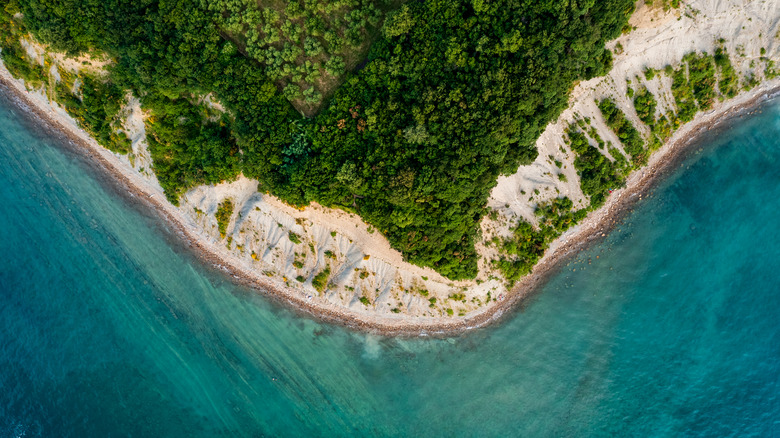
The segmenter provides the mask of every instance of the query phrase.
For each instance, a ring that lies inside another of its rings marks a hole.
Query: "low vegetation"
[[[715,63],[713,57],[706,54],[707,53],[699,54],[694,52],[684,56],[683,61],[688,64],[688,70],[689,82],[692,88],[694,96],[697,102],[699,109],[703,111],[709,110],[712,106],[716,96],[715,85],[716,81],[715,76]]]
[[[60,72],[61,79],[55,86],[52,97],[56,99],[79,124],[83,129],[91,134],[100,145],[116,153],[125,154],[132,152],[131,142],[119,124],[118,114],[125,100],[125,92],[110,80],[87,75],[79,76],[80,84],[78,90],[74,90],[74,79],[69,77],[65,72]],[[39,88],[49,83],[50,75],[46,61],[43,66],[37,60],[29,58],[15,33],[5,34],[1,55],[4,63],[13,76],[23,79],[29,88]]]
[[[217,221],[219,231],[221,238],[225,238],[228,226],[232,216],[234,208],[234,205],[231,199],[226,199],[218,205],[218,208],[215,214],[215,217]]]
[[[736,95],[737,77],[725,49],[719,48],[714,57],[706,54],[689,53],[677,68],[669,66],[662,71],[646,68],[643,75],[648,82],[658,75],[670,75],[673,81],[672,90],[677,108],[677,114],[658,114],[658,103],[655,96],[643,85],[637,85],[636,90],[629,88],[638,118],[650,128],[650,141],[646,142],[642,135],[612,98],[604,99],[597,103],[607,125],[619,138],[625,151],[632,156],[630,166],[618,149],[604,142],[588,119],[577,119],[566,129],[566,141],[576,156],[574,164],[580,178],[581,189],[590,200],[590,207],[574,211],[572,202],[566,198],[559,198],[537,207],[536,214],[539,221],[537,226],[522,220],[514,227],[512,237],[507,239],[494,238],[494,243],[498,245],[502,257],[494,263],[511,284],[530,272],[553,240],[585,216],[588,211],[602,205],[611,190],[622,186],[629,171],[641,165],[646,161],[648,153],[658,147],[669,138],[676,127],[692,119],[698,111],[711,108],[720,91],[722,98],[728,98]],[[611,157],[611,161],[605,154],[605,150]],[[591,138],[597,146],[591,144]]]
[[[734,69],[729,56],[724,47],[720,47],[715,50],[714,61],[718,69],[718,89],[723,96],[727,98],[732,98],[736,96],[739,91],[738,77]]]
[[[55,91],[57,100],[80,125],[84,130],[88,132],[104,147],[116,153],[125,154],[132,152],[132,144],[126,133],[122,130],[118,116],[119,111],[125,102],[125,94],[122,89],[109,80],[82,74],[79,78],[81,83],[78,92],[74,93],[66,81],[60,81],[56,86]]]
[[[33,88],[37,88],[43,85],[47,79],[48,75],[44,66],[38,63],[37,60],[30,59],[18,40],[12,33],[10,36],[4,35],[4,43],[0,54],[5,65],[14,77],[23,79],[28,87]]]
[[[316,274],[312,280],[312,285],[318,292],[322,293],[326,289],[330,275],[331,271],[330,270],[330,266],[326,266],[326,268],[321,271],[317,274]]]
[[[648,91],[646,87],[642,87],[634,94],[633,101],[634,107],[640,120],[649,126],[654,126],[656,119],[655,112],[656,114],[657,103],[653,94]]]
[[[356,212],[415,264],[432,267],[450,279],[471,278],[478,272],[474,244],[487,198],[500,173],[512,172],[536,158],[535,141],[544,126],[564,109],[572,82],[605,73],[612,63],[603,42],[618,35],[635,5],[632,0],[609,0],[579,4],[500,1],[436,0],[403,3],[378,1],[224,2],[135,2],[75,0],[64,5],[55,0],[7,0],[5,21],[58,50],[72,54],[100,50],[115,60],[108,79],[123,90],[130,90],[151,113],[148,129],[156,174],[172,203],[191,186],[234,178],[238,172],[258,180],[261,191],[270,192],[296,207],[316,201],[324,205]],[[217,99],[227,111],[214,118],[202,102],[207,94]],[[301,102],[321,107],[303,119],[290,102]],[[324,99],[329,80],[345,81],[329,101]],[[356,71],[343,73],[353,64]]]
[[[218,26],[222,34],[231,41],[235,42],[241,51],[261,65],[266,76],[276,84],[297,109],[308,115],[312,115],[343,81],[344,75],[356,67],[364,59],[370,45],[380,34],[380,27],[387,11],[400,1],[391,2],[370,0],[314,0],[283,2],[267,0],[240,0],[236,1],[214,0],[208,3],[209,10],[217,13]]]
[[[623,145],[624,150],[630,155],[634,167],[638,167],[646,163],[647,155],[645,148],[645,142],[638,130],[633,125],[622,110],[618,108],[614,100],[610,98],[606,98],[599,102],[598,106],[607,124],[615,133]]]
[[[375,0],[247,1],[174,2],[159,0],[140,2],[100,1],[6,0],[0,27],[3,60],[14,75],[25,78],[30,86],[44,86],[51,80],[47,68],[28,58],[18,38],[30,34],[53,49],[73,54],[101,51],[115,60],[105,77],[87,76],[61,79],[53,95],[106,147],[120,153],[130,152],[130,144],[118,121],[118,110],[130,92],[150,114],[146,125],[154,172],[172,204],[190,187],[233,179],[240,173],[257,180],[261,189],[296,207],[313,202],[357,213],[414,264],[431,267],[450,279],[472,278],[477,272],[476,239],[488,196],[499,174],[512,172],[536,159],[535,141],[548,122],[555,119],[567,105],[567,95],[574,82],[602,74],[610,68],[612,57],[603,44],[623,30],[635,3],[629,0],[586,2],[535,2],[448,0],[417,2]],[[738,79],[725,49],[719,48],[714,55],[691,53],[675,68],[643,71],[646,81],[663,74],[671,77],[676,111],[660,115],[655,97],[643,85],[632,89],[636,114],[652,131],[647,141],[612,98],[598,102],[606,123],[616,134],[632,165],[615,144],[605,143],[586,120],[569,127],[566,134],[590,209],[602,205],[610,190],[622,185],[629,166],[636,167],[682,123],[692,120],[698,110],[711,108],[718,91],[727,98],[737,94]],[[538,227],[524,222],[516,226],[513,237],[501,245],[503,256],[496,263],[511,282],[530,270],[551,240],[586,214],[586,209],[574,211],[570,200],[562,198],[537,207]],[[215,110],[204,98],[211,95],[224,109]],[[766,59],[764,73],[775,73],[774,64]],[[741,85],[750,86],[758,80],[755,73]],[[301,244],[299,235],[289,232],[291,242]],[[677,1],[662,1],[663,6],[678,7]],[[232,207],[220,235],[225,235]]]
[[[527,222],[522,220],[514,227],[512,237],[501,242],[502,258],[496,261],[496,265],[508,282],[512,284],[523,276],[527,275],[540,259],[551,242],[570,227],[587,215],[587,209],[572,211],[573,204],[571,200],[565,197],[554,199],[550,203],[537,207],[536,214],[539,220],[538,228]]]
[[[288,237],[291,242],[297,245],[298,244],[302,243],[302,240],[301,240],[299,235],[291,231],[288,232]]]
[[[644,0],[645,4],[652,7],[660,7],[667,11],[672,9],[676,9],[680,7],[680,0]]]

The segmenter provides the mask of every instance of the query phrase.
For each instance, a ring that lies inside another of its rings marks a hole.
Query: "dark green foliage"
[[[215,217],[217,221],[219,231],[221,238],[225,238],[227,227],[232,216],[234,208],[234,205],[231,199],[226,199],[218,205],[218,208],[215,214]]]
[[[318,273],[312,280],[312,286],[320,293],[324,291],[327,285],[328,280],[330,275],[330,267],[326,265],[326,268]]]
[[[587,209],[572,211],[573,203],[566,197],[556,199],[548,204],[539,206],[536,213],[539,219],[539,228],[535,229],[530,223],[521,220],[514,229],[512,238],[504,240],[501,250],[509,257],[504,257],[496,262],[497,266],[508,281],[512,283],[530,272],[533,267],[542,256],[552,241],[587,214]]]
[[[284,90],[298,109],[308,115],[314,114],[319,107],[323,97],[328,97],[343,80],[342,76],[346,70],[354,68],[365,56],[372,41],[381,35],[379,29],[389,6],[384,1],[372,0],[313,0],[282,2],[271,0],[209,0],[208,7],[214,14],[221,32],[237,43],[242,52],[259,63],[268,77]]]
[[[41,86],[46,81],[47,75],[44,67],[35,61],[28,58],[26,53],[17,40],[3,45],[1,54],[3,62],[13,76],[24,80],[28,87],[36,88]]]
[[[646,148],[650,151],[658,149],[671,134],[671,125],[665,115],[656,118],[655,114],[657,106],[657,102],[654,95],[643,86],[633,100],[638,117],[651,129],[651,135]]]
[[[567,2],[436,0],[409,2],[390,15],[363,68],[345,77],[345,82],[318,117],[303,121],[258,65],[238,50],[232,37],[223,32],[234,13],[208,9],[208,2],[88,0],[21,0],[24,22],[36,37],[68,52],[99,49],[117,60],[111,71],[111,82],[132,91],[152,113],[148,129],[155,170],[168,198],[174,203],[189,186],[233,178],[239,172],[258,180],[261,191],[271,192],[291,204],[304,205],[313,201],[359,213],[413,263],[431,267],[452,279],[472,277],[478,272],[474,242],[487,197],[500,173],[510,173],[536,158],[535,141],[542,129],[564,109],[572,82],[604,73],[611,67],[611,55],[603,43],[619,34],[635,4],[630,0]],[[316,22],[316,15],[291,8],[283,11],[298,26],[307,28],[324,49],[358,42],[361,31],[332,36]],[[220,121],[208,120],[198,98],[211,92],[229,111]],[[319,47],[303,38],[304,49],[314,58]],[[285,38],[298,32],[291,26]],[[273,38],[266,32],[257,38]]]
[[[677,118],[680,123],[686,123],[692,120],[698,111],[692,89],[689,83],[686,72],[687,65],[683,64],[680,68],[674,70],[673,77],[672,92],[677,108]]]
[[[641,135],[625,115],[617,106],[613,99],[608,98],[599,102],[598,106],[604,117],[607,124],[616,134],[623,145],[625,151],[630,154],[633,164],[637,167],[645,163],[647,159],[647,155],[645,149],[645,143]]]
[[[644,86],[635,94],[633,101],[639,119],[652,128],[655,123],[655,114],[657,103],[654,96]]]
[[[595,147],[589,144],[587,137],[573,125],[566,131],[572,149],[577,155],[574,164],[579,174],[581,189],[590,198],[591,206],[597,207],[603,204],[610,190],[620,187],[623,183],[622,171],[623,172],[622,161],[612,162]],[[622,154],[617,155],[622,158]]]
[[[513,282],[528,274],[541,257],[549,244],[545,237],[545,230],[535,230],[531,224],[522,220],[513,231],[513,237],[505,241],[502,250],[514,258],[502,258],[497,262],[497,266],[504,276],[509,282]]]
[[[780,71],[776,68],[774,60],[768,59],[766,59],[766,64],[764,73],[766,78],[766,79],[770,80],[780,76]]]
[[[360,302],[366,306],[368,306],[371,304],[369,299],[367,297],[363,296],[362,295],[359,299]]]
[[[711,108],[715,97],[715,59],[705,53],[699,54],[693,52],[684,56],[682,65],[672,73],[673,81],[672,92],[677,105],[677,124],[687,123],[693,119],[700,108],[704,110]]]
[[[732,98],[736,96],[739,90],[738,85],[738,78],[730,60],[729,56],[724,47],[717,48],[714,56],[714,60],[718,68],[719,81],[718,82],[718,87],[721,94],[728,98]]]
[[[688,63],[689,80],[693,89],[693,93],[701,110],[707,110],[711,108],[715,97],[715,67],[713,57],[709,56],[705,53],[700,55],[695,53],[690,53],[684,56],[683,61]]]
[[[297,175],[300,203],[315,199],[326,205],[354,209],[392,241],[411,263],[430,266],[452,279],[472,277],[477,269],[473,241],[485,202],[499,172],[514,172],[520,164],[529,163],[537,155],[533,144],[544,126],[566,106],[568,89],[575,79],[599,74],[609,67],[612,57],[603,48],[603,39],[617,35],[632,2],[599,2],[587,9],[556,3],[543,6],[532,2],[483,2],[477,8],[465,1],[435,0],[407,3],[390,17],[385,28],[385,38],[374,44],[367,65],[338,90],[330,104],[309,127],[312,149],[302,175]]]
[[[55,90],[57,100],[78,123],[97,140],[99,144],[114,152],[125,154],[132,152],[131,142],[124,132],[119,132],[117,125],[117,115],[125,101],[123,90],[109,80],[87,76],[82,76],[79,90],[80,98],[72,93],[63,82],[59,83]]]
[[[295,233],[291,231],[288,232],[288,237],[291,242],[295,244],[299,244],[302,242],[298,234]]]
[[[161,96],[144,98],[144,106],[152,110],[154,116],[147,120],[147,139],[156,175],[168,198],[172,203],[177,204],[179,197],[185,190],[200,184],[214,184],[226,180],[234,179],[240,171],[238,148],[225,120],[214,122],[207,120],[202,109],[183,99],[172,100]]]

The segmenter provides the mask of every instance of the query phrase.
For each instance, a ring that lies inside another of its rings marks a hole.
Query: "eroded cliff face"
[[[575,134],[609,160],[605,166],[631,183],[630,171],[643,166],[626,142],[626,131],[637,130],[645,154],[663,155],[663,149],[695,124],[735,102],[728,90],[722,89],[729,73],[723,66],[722,55],[726,53],[741,95],[776,83],[775,62],[780,62],[779,34],[780,4],[768,2],[687,1],[678,9],[653,8],[640,2],[631,22],[635,29],[608,44],[614,55],[614,66],[608,75],[577,84],[572,91],[569,108],[543,132],[537,143],[540,155],[533,164],[520,167],[514,175],[501,176],[487,204],[492,211],[482,222],[482,236],[476,247],[481,257],[476,280],[452,282],[430,269],[408,264],[380,233],[353,214],[312,204],[300,211],[257,189],[256,182],[243,177],[216,185],[201,186],[184,193],[176,210],[179,219],[226,261],[303,302],[363,320],[381,319],[387,323],[437,324],[442,321],[473,318],[489,311],[507,298],[525,292],[506,279],[499,260],[515,264],[520,256],[507,249],[507,243],[517,238],[517,223],[531,223],[529,236],[552,219],[581,210],[584,217],[594,197],[583,192],[581,153],[573,143]],[[75,77],[71,87],[77,92],[83,76],[98,77],[111,60],[98,56],[74,59],[55,53],[26,36],[21,40],[30,61],[43,67],[48,80],[28,86],[36,103],[73,128],[80,124],[55,103],[53,89],[67,75]],[[128,94],[118,115],[117,132],[128,136],[132,152],[111,156],[154,196],[165,199],[155,174],[147,140],[146,125],[148,117],[138,99]],[[697,94],[696,109],[699,113],[691,122],[682,113],[678,71],[684,71],[686,86],[695,92],[700,61],[712,66],[711,105]],[[600,212],[592,212],[582,225],[567,224],[547,237],[548,253],[559,249],[577,233],[587,231]],[[613,101],[622,125],[606,117],[598,105],[606,100]],[[553,201],[568,198],[567,210],[540,215]],[[202,96],[202,102],[217,114],[225,110],[212,96]],[[635,96],[646,96],[638,109]],[[648,117],[646,102],[654,102]],[[552,238],[565,231],[563,237],[551,242]],[[711,56],[720,52],[720,62]]]

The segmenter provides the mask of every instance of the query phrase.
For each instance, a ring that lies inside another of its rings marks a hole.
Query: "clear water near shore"
[[[359,334],[299,317],[207,270],[174,243],[160,222],[131,205],[94,175],[81,159],[57,147],[6,102],[0,101],[0,408],[0,436],[332,436],[336,435],[435,436],[771,435],[780,433],[780,269],[780,104],[775,103],[710,140],[703,151],[691,157],[605,239],[560,270],[526,308],[496,326],[453,339],[395,340]]]

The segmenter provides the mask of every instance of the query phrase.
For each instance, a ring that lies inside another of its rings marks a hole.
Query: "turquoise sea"
[[[537,296],[499,324],[451,339],[390,339],[353,332],[302,317],[232,283],[181,248],[155,215],[140,208],[6,100],[0,100],[0,437],[437,436],[780,436],[780,103],[769,104],[761,111],[701,140],[701,148],[666,179],[606,238],[561,268]]]

